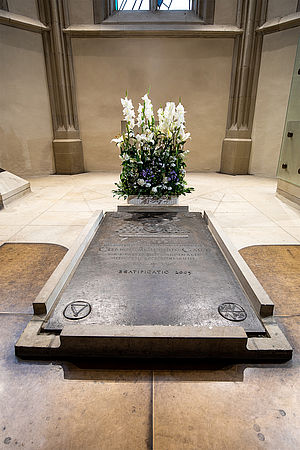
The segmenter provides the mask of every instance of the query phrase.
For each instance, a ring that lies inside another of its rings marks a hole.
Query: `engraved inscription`
[[[141,197],[134,196],[130,196],[128,200],[129,205],[130,204],[137,205],[174,205],[178,203],[178,197],[174,196],[170,197],[166,197],[156,198],[148,196],[139,196]]]
[[[147,246],[143,245],[139,247],[135,245],[125,244],[123,245],[115,244],[104,245],[99,248],[102,257],[106,259],[118,261],[127,260],[129,257],[131,261],[140,260],[155,260],[159,259],[161,261],[194,261],[201,255],[205,255],[214,251],[212,249],[204,248],[200,246],[192,245],[187,246],[173,245],[151,246]]]
[[[173,271],[157,269],[121,269],[117,272],[120,274],[128,274],[147,275],[147,274],[154,275],[166,275],[170,274],[175,273],[175,275],[191,275],[192,271],[187,271],[179,270]]]

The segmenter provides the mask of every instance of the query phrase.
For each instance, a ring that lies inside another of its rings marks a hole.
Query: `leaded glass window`
[[[117,11],[140,10],[150,10],[150,0],[116,0],[115,8]],[[157,0],[157,7],[156,5],[157,10],[192,10],[192,0]]]
[[[116,10],[122,11],[123,10],[149,10],[150,8],[150,4],[149,0],[116,0]]]
[[[158,9],[163,10],[191,10],[192,8],[192,0],[162,0],[164,1],[158,0]]]

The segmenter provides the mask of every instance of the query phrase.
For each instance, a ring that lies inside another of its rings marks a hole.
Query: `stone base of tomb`
[[[96,213],[83,231],[76,244],[69,250],[33,303],[34,314],[15,346],[16,355],[23,358],[63,359],[74,358],[174,358],[279,361],[290,359],[292,355],[292,348],[276,322],[274,315],[274,305],[243,259],[232,245],[211,213],[190,213],[185,209],[172,211],[166,206],[161,211],[146,214],[137,207],[128,211],[120,209],[118,213]],[[194,241],[197,230],[194,223],[199,224],[200,241]],[[223,277],[232,275],[232,286]],[[129,262],[143,256],[143,263]],[[224,310],[224,300],[233,307]],[[147,290],[153,286],[153,295],[148,296]],[[221,267],[213,269],[219,260]],[[197,267],[203,267],[204,273],[200,273]],[[138,256],[137,248],[142,244]],[[98,263],[95,255],[100,255]]]

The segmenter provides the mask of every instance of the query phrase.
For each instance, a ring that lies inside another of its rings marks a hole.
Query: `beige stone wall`
[[[269,20],[276,17],[282,17],[296,12],[298,0],[268,0],[267,20],[268,19]]]
[[[20,175],[32,175],[53,173],[52,146],[52,131],[50,110],[43,53],[42,37],[38,34],[0,25],[0,59],[1,63],[0,96],[0,167]]]
[[[180,95],[187,112],[187,127],[193,138],[187,147],[191,151],[188,162],[188,169],[194,171],[217,171],[220,167],[221,146],[225,131],[229,92],[233,43],[233,39],[161,38],[125,38],[119,39],[96,38],[92,39],[73,39],[73,49],[80,127],[83,143],[85,166],[87,170],[109,170],[118,169],[120,165],[117,148],[109,141],[119,132],[122,113],[120,97],[124,96],[126,89],[136,105],[147,89],[151,87],[151,97],[156,109],[167,101],[172,100],[177,101]]]
[[[70,1],[69,2],[69,9],[70,23],[73,24],[93,24],[94,22],[93,7],[93,0],[72,0]]]
[[[264,39],[260,73],[258,88],[253,130],[253,141],[249,172],[256,175],[275,176],[279,157],[282,138],[293,70],[297,44],[299,37],[299,29],[296,28],[265,36]]]
[[[214,23],[217,24],[235,24],[236,22],[236,18],[237,0],[215,0],[215,10]]]
[[[8,8],[9,11],[13,13],[22,15],[30,17],[36,19],[38,19],[38,14],[36,4],[36,0],[7,0]]]

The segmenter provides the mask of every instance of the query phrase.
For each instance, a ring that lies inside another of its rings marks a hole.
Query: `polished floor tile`
[[[116,210],[118,204],[126,204],[126,201],[113,197],[112,192],[119,177],[117,172],[108,173],[102,172],[90,172],[71,176],[58,176],[34,177],[30,178],[32,192],[26,196],[17,200],[0,212],[0,227],[6,227],[5,232],[0,233],[0,240],[5,241],[9,239],[31,241],[36,235],[36,242],[55,242],[69,247],[76,238],[76,233],[74,227],[83,227],[89,214],[97,210],[112,211]],[[300,210],[284,202],[276,197],[276,180],[251,176],[241,176],[233,177],[228,175],[213,173],[187,173],[187,180],[188,184],[195,187],[195,191],[180,199],[180,204],[189,205],[191,211],[209,211],[213,212],[226,230],[228,235],[238,248],[249,245],[265,243],[291,243],[300,242],[299,230],[300,224]],[[6,231],[9,226],[16,227],[12,233]],[[70,235],[61,228],[70,226]],[[40,228],[30,228],[30,226],[44,227],[44,231]],[[262,230],[268,226],[268,233]],[[58,228],[51,231],[50,226]]]
[[[55,226],[43,225],[29,225],[25,226],[8,240],[10,242],[21,242],[44,243],[52,243],[56,244],[63,245],[69,248],[75,241],[78,236],[82,230],[83,226],[75,225],[64,226],[60,225]]]
[[[52,226],[61,225],[65,226],[74,225],[84,225],[88,222],[92,215],[92,211],[79,211],[74,214],[70,214],[70,212],[62,211],[46,211],[40,215],[34,220],[31,223],[31,225],[38,225],[42,226],[47,225],[54,225]],[[1,227],[0,232],[1,234]]]
[[[273,244],[299,244],[298,240],[290,234],[278,226],[259,227],[255,226],[248,227],[224,228],[224,230],[230,238],[233,243],[237,249],[258,244],[258,245]]]
[[[241,212],[215,212],[214,215],[220,225],[224,228],[238,228],[245,227],[249,228],[253,226],[254,227],[273,227],[277,225],[274,222],[259,211],[251,211],[246,214]]]
[[[118,449],[130,450],[134,449],[145,450],[151,448],[152,435],[151,418],[151,385],[152,377],[150,371],[128,370],[110,370],[99,367],[91,369],[87,367],[80,369],[80,363],[24,361],[14,357],[14,344],[28,321],[28,316],[15,316],[0,314],[1,339],[0,348],[2,357],[0,361],[0,403],[0,448],[22,448],[30,450],[42,449],[47,450],[95,450]]]
[[[281,319],[281,324],[295,349],[295,354],[292,361],[280,364],[243,364],[208,369],[207,367],[186,371],[154,372],[154,448],[173,450],[183,449],[187,450],[234,449],[250,450],[264,448],[269,449],[292,450],[299,448],[300,442],[300,330],[300,317],[289,317]]]
[[[29,319],[28,310],[19,308],[23,301],[19,296],[17,308],[0,313],[1,338],[0,343],[0,448],[16,448],[52,450],[131,450],[135,449],[178,450],[234,450],[247,449],[293,450],[300,447],[300,377],[300,326],[297,302],[284,298],[283,291],[274,293],[280,324],[295,349],[293,360],[282,364],[180,364],[169,365],[165,361],[145,368],[132,364],[128,367],[111,366],[104,363],[22,361],[14,356],[14,344]],[[32,191],[28,196],[18,200],[0,212],[0,238],[16,242],[51,242],[71,247],[94,210],[115,210],[118,204],[125,203],[113,197],[111,192],[118,177],[117,173],[91,173],[72,176],[34,177],[30,179]],[[180,204],[189,204],[192,211],[211,210],[237,248],[261,244],[300,244],[300,210],[276,198],[276,180],[251,176],[233,176],[207,173],[203,174],[192,173],[187,175],[188,184],[195,187],[194,192],[180,199]],[[284,293],[289,297],[298,293],[296,289]],[[264,275],[274,272],[261,268]],[[277,282],[286,283],[284,275],[281,281],[278,276]],[[252,259],[257,263],[258,255]],[[269,288],[276,289],[270,282]]]

